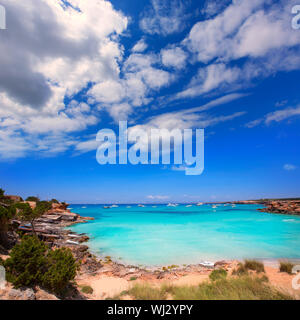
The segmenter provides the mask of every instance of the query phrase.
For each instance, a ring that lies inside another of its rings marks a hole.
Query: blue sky
[[[9,194],[38,195],[42,198],[55,198],[75,203],[188,202],[300,196],[300,153],[299,149],[300,99],[299,81],[300,77],[300,29],[294,30],[291,26],[291,9],[298,1],[251,0],[247,1],[195,1],[129,0],[125,1],[79,0],[62,1],[44,0],[34,1],[0,0],[7,14],[7,30],[0,30],[0,184]],[[205,128],[205,170],[201,176],[189,176],[172,165],[99,165],[96,160],[96,150],[99,145],[95,138],[98,130],[105,128],[117,129],[119,120],[127,120],[131,128]]]

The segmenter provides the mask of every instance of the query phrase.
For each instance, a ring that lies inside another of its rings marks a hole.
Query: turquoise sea
[[[234,207],[221,205],[214,209],[209,205],[186,207],[186,205],[180,205],[176,207],[169,207],[162,205],[140,207],[133,205],[129,208],[125,204],[115,208],[104,209],[102,205],[80,205],[71,205],[71,211],[84,216],[95,217],[94,221],[83,224],[74,225],[71,229],[79,233],[87,233],[91,238],[88,244],[93,252],[101,256],[111,256],[114,260],[129,264],[137,264],[151,266],[158,266],[174,264],[185,264],[198,263],[205,260],[212,261],[223,259],[234,259],[255,258],[259,259],[300,258],[300,216],[270,214],[257,211],[261,206],[255,205],[238,205]]]

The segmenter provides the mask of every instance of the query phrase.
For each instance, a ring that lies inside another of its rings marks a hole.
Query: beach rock
[[[35,294],[33,290],[28,288],[28,289],[25,290],[23,294],[24,300],[34,300],[36,299]]]
[[[78,240],[80,243],[88,241],[90,238],[87,236],[83,236],[78,239]]]
[[[30,288],[28,288],[24,290],[20,289],[10,289],[8,293],[8,299],[15,300],[35,300],[35,295],[34,291]]]
[[[215,262],[214,267],[223,267],[229,264],[228,263],[228,262],[224,260],[220,261]]]
[[[22,298],[23,294],[21,291],[21,290],[14,289],[10,289],[8,293],[8,298],[14,300],[18,300]]]
[[[167,274],[168,276],[169,272],[167,271],[163,271],[165,272],[160,272],[157,276],[156,278],[158,279],[162,279],[166,277]]]

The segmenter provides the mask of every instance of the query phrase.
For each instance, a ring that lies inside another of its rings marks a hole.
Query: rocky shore
[[[300,215],[300,200],[280,200],[276,201],[269,201],[264,203],[265,207],[265,208],[261,209],[257,209],[262,212],[266,212],[278,214],[298,215]]]

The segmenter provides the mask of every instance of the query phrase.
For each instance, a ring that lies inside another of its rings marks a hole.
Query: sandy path
[[[281,272],[280,273],[278,268],[268,267],[270,266],[265,266],[265,269],[267,277],[269,278],[270,284],[282,291],[294,296],[296,296],[299,300],[300,298],[300,290],[296,290],[292,288],[292,279],[296,276],[294,275],[290,275],[286,273]]]
[[[130,282],[122,278],[106,276],[107,275],[98,275],[96,276],[87,278],[87,279],[77,281],[78,285],[88,285],[92,287],[94,292],[93,293],[90,297],[91,299],[100,300],[120,294],[123,290],[128,290],[131,284]]]
[[[120,294],[122,291],[129,290],[131,286],[137,283],[143,284],[144,283],[150,284],[157,287],[163,284],[169,284],[178,286],[182,286],[186,285],[191,286],[195,286],[209,279],[209,274],[202,274],[192,273],[184,276],[180,276],[178,279],[174,280],[155,279],[131,281],[124,279],[125,278],[110,276],[101,274],[85,278],[86,279],[77,280],[78,285],[88,285],[92,287],[94,292],[88,297],[91,299],[101,300],[115,296]],[[283,292],[287,293],[300,299],[300,290],[294,290],[292,287],[292,280],[294,275],[279,272],[278,268],[267,266],[265,265],[266,275],[269,279],[271,285],[277,288]]]
[[[81,286],[87,285],[93,288],[93,294],[88,297],[91,299],[101,300],[118,295],[123,291],[128,290],[136,283],[142,284],[147,283],[155,286],[159,286],[165,283],[174,285],[179,286],[186,285],[190,285],[190,286],[199,284],[208,279],[208,275],[191,274],[189,275],[183,276],[178,279],[166,281],[167,280],[145,280],[129,281],[123,278],[104,275],[98,275],[90,277],[83,279],[77,280],[78,285]]]

